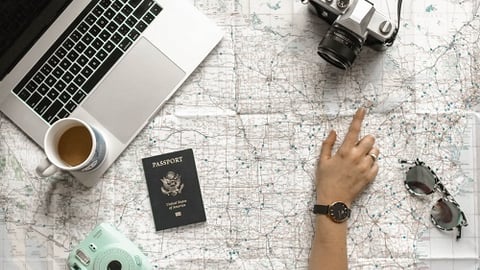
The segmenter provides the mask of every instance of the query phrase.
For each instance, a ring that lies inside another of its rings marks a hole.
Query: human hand
[[[366,113],[365,108],[359,108],[355,114],[342,144],[336,153],[332,157],[332,150],[336,140],[336,133],[332,130],[328,136],[323,142],[315,173],[316,179],[317,204],[328,205],[337,201],[341,201],[350,206],[353,201],[366,186],[373,181],[378,172],[378,165],[373,155],[378,158],[379,149],[374,147],[375,139],[372,135],[367,135],[359,140],[361,125]]]

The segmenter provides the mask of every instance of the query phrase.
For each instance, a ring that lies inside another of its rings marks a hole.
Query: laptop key
[[[54,87],[52,86],[56,83],[57,79],[53,76],[51,75],[47,77],[45,81],[45,83],[50,87]]]
[[[108,55],[106,51],[105,53],[105,50],[101,49],[97,52],[96,57],[101,61],[103,61],[107,56]]]
[[[162,10],[162,9],[158,4],[154,4],[151,9],[151,11],[154,15],[158,15]]]
[[[70,95],[72,95],[76,93],[79,89],[79,87],[74,83],[70,83],[67,87],[66,89]]]
[[[102,48],[103,42],[101,39],[97,38],[93,41],[92,45],[94,49],[95,48],[97,51],[101,46]]]
[[[78,74],[75,78],[74,81],[77,85],[81,86],[86,80],[82,75]]]
[[[123,35],[126,35],[130,29],[127,25],[123,24],[118,30],[119,33]]]
[[[103,50],[104,48],[107,52],[111,52],[114,49],[115,45],[110,41],[109,41],[103,46]]]
[[[38,102],[42,99],[42,96],[41,95],[37,93],[33,93],[28,99],[26,102],[29,106],[34,107],[35,107]]]
[[[92,47],[88,47],[85,52],[84,52],[86,56],[90,58],[94,56],[92,55],[95,55],[96,50]]]
[[[84,22],[83,22],[79,24],[77,28],[80,33],[84,33],[88,31],[89,27],[89,25]]]
[[[66,103],[71,97],[67,92],[63,91],[60,95],[59,98],[62,102]]]
[[[71,82],[69,81],[73,80],[74,76],[73,75],[70,71],[66,71],[63,76],[62,79],[65,82]]]
[[[130,6],[127,5],[123,7],[121,11],[125,16],[129,16],[131,14],[133,10]]]
[[[47,94],[47,95],[50,99],[55,100],[56,98],[59,94],[59,92],[54,89],[51,89]]]
[[[81,72],[81,74],[85,76],[85,78],[88,78],[93,72],[93,71],[90,67],[86,66]]]
[[[113,33],[118,29],[118,25],[114,22],[113,21],[111,22],[107,25],[107,29],[111,32],[109,33]]]
[[[92,58],[88,64],[88,66],[90,66],[94,71],[100,64],[100,63],[97,59],[93,58]]]
[[[125,21],[126,17],[122,14],[120,13],[116,15],[114,19],[115,22],[119,24],[121,24]]]
[[[73,50],[71,51],[67,54],[67,58],[72,62],[74,62],[77,58],[79,55],[79,53],[77,51]],[[80,41],[79,44],[82,44]],[[78,45],[77,43],[77,45],[76,48]]]
[[[131,0],[127,2],[129,3],[128,4],[132,5],[131,6],[135,8],[141,1],[142,0]]]
[[[133,27],[136,23],[137,21],[138,20],[133,17],[128,17],[125,23],[130,27]]]
[[[120,48],[124,51],[125,51],[132,45],[132,41],[130,39],[126,38],[124,38],[122,42],[119,44],[119,48]]]
[[[48,63],[52,66],[56,66],[58,64],[60,60],[54,55],[53,55],[49,58]]]
[[[60,78],[63,74],[64,73],[63,69],[59,68],[61,67],[56,67],[58,68],[55,68],[52,74],[54,74],[52,75],[56,77],[54,78]]]
[[[71,100],[65,105],[65,109],[71,113],[72,112],[76,109],[77,105],[76,103]]]
[[[79,104],[83,101],[86,96],[86,94],[81,91],[79,91],[72,97],[72,101],[73,100],[78,104]]]
[[[31,94],[28,90],[24,89],[22,89],[18,95],[23,101],[27,101]]]
[[[60,66],[65,70],[69,69],[67,68],[73,63],[67,59],[65,59],[61,61]]]
[[[81,69],[81,68],[77,63],[73,63],[72,66],[71,65],[69,71],[71,71],[73,75],[79,74],[78,73]]]
[[[82,53],[86,48],[86,45],[81,41],[77,43],[75,47],[75,51],[72,50],[70,53],[74,52],[78,53]],[[69,58],[72,61],[76,60],[74,58],[73,60]]]
[[[59,91],[61,91],[65,89],[66,85],[66,83],[60,80],[56,83],[54,88],[58,90]]]
[[[116,33],[111,37],[111,41],[115,44],[118,44],[122,39],[122,35],[118,34],[120,33]]]
[[[75,31],[74,30],[70,36],[73,41],[76,42],[81,39],[82,34],[76,30]]]
[[[134,41],[135,40],[139,37],[140,33],[134,29],[132,29],[128,35],[128,37]]]
[[[143,32],[146,28],[147,26],[144,22],[140,21],[135,27],[138,31]]]
[[[92,25],[96,22],[96,18],[93,14],[89,14],[85,19],[85,21],[88,25]],[[84,27],[83,29],[79,29],[81,30],[85,29]],[[85,28],[88,30],[88,27]]]
[[[115,11],[110,8],[108,8],[104,13],[105,17],[108,19],[112,19],[115,15]]]
[[[37,89],[38,85],[33,81],[29,81],[31,82],[27,83],[26,87],[25,85],[26,89],[30,92],[34,92]]]
[[[92,11],[93,14],[98,17],[102,15],[104,11],[104,9],[100,6],[96,6]]]
[[[105,8],[108,8],[112,3],[112,1],[110,0],[102,0],[99,2],[100,6],[101,6]]]
[[[46,75],[48,74],[52,71],[52,67],[46,63],[42,66],[41,71],[44,75]]]
[[[89,31],[89,33],[93,35],[94,36],[98,35],[98,33],[102,30],[97,26],[95,25],[91,27]]]
[[[108,22],[108,21],[105,17],[101,16],[103,17],[100,17],[97,21],[96,25],[101,28],[104,28]]]
[[[85,66],[87,63],[89,59],[86,57],[82,55],[83,56],[81,56],[77,59],[77,63],[81,66]]]
[[[63,109],[61,109],[58,113],[57,115],[60,119],[68,117],[70,114],[67,110]]]
[[[37,72],[33,78],[34,81],[39,84],[45,79],[45,76],[39,72]]]
[[[64,57],[67,53],[67,52],[64,48],[60,47],[55,53],[56,56],[60,59]]]
[[[41,94],[42,95],[47,95],[45,94],[49,91],[50,87],[49,87],[44,83],[43,83],[37,88],[37,92]]]
[[[52,102],[49,98],[45,97],[38,103],[38,104],[34,109],[38,114],[42,115]]]
[[[119,11],[123,6],[123,4],[119,1],[118,0],[114,2],[111,6],[115,11]]]
[[[106,30],[103,30],[100,34],[100,38],[104,41],[106,41],[110,38],[111,34]]]
[[[74,45],[74,43],[71,39],[67,39],[63,44],[63,47],[67,49],[68,50],[72,49]]]
[[[150,24],[155,18],[152,14],[148,13],[143,17],[143,20],[148,24]]]
[[[139,19],[146,13],[153,4],[153,1],[151,0],[144,0],[141,5],[133,12],[133,16],[134,16]]]
[[[90,44],[94,38],[93,37],[91,34],[87,33],[83,36],[82,41],[86,44]],[[92,28],[93,30],[93,27]]]
[[[62,109],[63,105],[60,101],[56,100],[55,100],[52,105],[48,108],[42,116],[46,121],[50,123],[54,118],[58,112]]]

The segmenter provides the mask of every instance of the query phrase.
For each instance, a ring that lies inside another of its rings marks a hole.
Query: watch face
[[[350,210],[344,203],[340,202],[337,202],[335,203],[329,207],[329,214],[332,219],[336,222],[342,222],[348,219],[350,215]]]

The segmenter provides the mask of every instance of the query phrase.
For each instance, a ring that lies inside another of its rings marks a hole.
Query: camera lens
[[[108,263],[107,270],[121,270],[122,268],[122,266],[120,262],[115,260],[113,262],[112,260],[109,264]]]
[[[337,67],[342,69],[346,69],[350,67],[363,46],[364,40],[360,38],[343,27],[337,24],[333,24],[329,29],[324,37],[320,43],[318,47],[318,53],[323,59]]]

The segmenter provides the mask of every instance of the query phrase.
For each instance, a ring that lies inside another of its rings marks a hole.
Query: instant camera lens
[[[318,54],[324,59],[328,62],[341,69],[346,69],[350,67],[353,63],[356,57],[360,52],[364,42],[363,40],[343,27],[337,24],[333,24],[329,29],[326,34],[322,40],[319,44],[318,49]]]
[[[431,213],[431,217],[435,224],[443,229],[450,230],[456,227],[459,223],[461,216],[461,210],[453,203],[447,200],[443,199],[439,199],[436,203],[432,208]]]
[[[108,264],[107,269],[108,270],[120,270],[122,269],[122,265],[119,261],[113,260],[115,261],[112,261]]]
[[[423,166],[415,166],[411,168],[407,173],[405,183],[408,189],[412,192],[419,195],[425,195],[433,193],[434,191],[436,181],[434,176],[429,170],[429,169]]]

